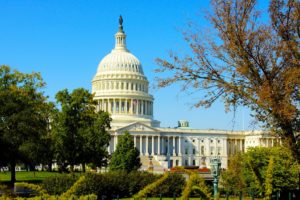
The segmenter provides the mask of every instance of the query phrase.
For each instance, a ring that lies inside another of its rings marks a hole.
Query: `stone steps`
[[[140,156],[141,164],[142,162],[141,170],[146,171],[148,170],[150,161],[148,156]],[[155,158],[152,158],[153,170],[155,172],[164,172],[164,170],[165,170]]]

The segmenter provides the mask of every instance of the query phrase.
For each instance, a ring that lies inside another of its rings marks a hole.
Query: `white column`
[[[155,150],[154,140],[154,136],[152,136],[152,148],[151,155],[154,155],[155,153],[154,148]]]
[[[231,155],[232,154],[231,149],[231,140],[229,139],[227,139],[227,149],[228,155]]]
[[[148,101],[145,101],[145,115],[148,115],[148,106],[147,108],[148,105]]]
[[[105,105],[105,99],[102,99],[102,110],[105,111],[106,111],[105,108],[106,110]]]
[[[124,111],[127,115],[128,111],[128,100],[126,98],[125,101]]]
[[[141,100],[141,115],[144,115],[144,100]]]
[[[168,140],[167,143],[167,154],[171,155],[170,154],[170,136],[168,136],[167,139]]]
[[[111,149],[112,141],[111,143],[112,137],[110,140],[107,148],[109,156],[111,153]]]
[[[206,138],[205,140],[206,144],[206,156],[210,156],[210,138]]]
[[[218,153],[218,138],[215,138],[214,142],[215,140],[215,151],[214,153],[217,157]]]
[[[113,112],[111,113],[115,113],[116,111],[116,101],[117,100],[113,99]]]
[[[149,139],[148,141],[149,136],[146,136],[146,151],[145,152],[147,157],[149,154],[149,148],[148,143],[149,145]]]
[[[243,141],[244,140],[240,139],[240,152],[243,152]]]
[[[159,134],[158,139],[158,153],[156,154],[161,155],[161,137]]]
[[[139,101],[140,100],[136,99],[136,115],[138,115],[139,107]]]
[[[234,144],[234,154],[238,153],[237,152],[237,139],[233,140],[235,141]]]
[[[113,151],[115,151],[117,146],[118,140],[118,138],[116,134],[114,137],[114,147]]]
[[[223,139],[223,148],[222,146],[223,150],[223,152],[222,150],[223,154],[222,152],[223,156],[228,156],[227,153],[228,155],[227,148],[227,140],[225,139]]]
[[[178,147],[178,155],[181,156],[182,154],[181,145],[182,147],[182,138],[183,137],[179,136]]]
[[[134,137],[134,147],[137,147],[136,142],[136,135],[132,136]]]
[[[167,137],[163,137],[162,140],[162,145],[163,143],[162,149],[163,155],[167,155],[167,151],[166,146],[167,142],[166,144]]]
[[[271,139],[271,144],[272,146],[270,147],[274,147],[274,139]]]
[[[107,105],[108,103],[107,108],[108,109],[107,112],[111,113],[111,104],[110,99],[107,99]],[[105,108],[106,110],[106,105]]]
[[[143,155],[143,138],[142,140],[143,136],[141,134],[140,137],[140,154]]]
[[[202,155],[201,154],[200,140],[200,138],[198,138],[197,148],[198,150],[198,156]],[[200,167],[200,162],[199,165]]]
[[[173,156],[176,156],[176,148],[175,150],[176,145],[175,140],[175,136],[173,136]]]

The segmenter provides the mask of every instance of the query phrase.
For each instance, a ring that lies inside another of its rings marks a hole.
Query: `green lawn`
[[[230,196],[229,199],[230,200],[239,200],[239,197],[234,197]],[[149,197],[148,200],[160,200],[160,198],[153,198]],[[251,200],[251,197],[243,197],[242,200]],[[162,197],[163,200],[174,200],[174,198],[166,198]],[[134,198],[122,198],[124,199],[119,199],[122,200],[134,200]],[[200,198],[189,198],[189,200],[200,200]],[[226,200],[226,198],[220,198],[220,200]],[[263,199],[257,198],[254,199],[257,200],[261,200]],[[180,199],[178,198],[180,197],[176,198],[176,199]],[[146,200],[145,198],[144,200]]]
[[[16,172],[16,178],[17,182],[39,182],[43,180],[48,177],[53,176],[59,175],[61,173],[55,172],[44,172],[46,171],[40,172],[32,172],[22,171],[20,172]],[[0,181],[2,182],[6,182],[10,181],[11,173],[9,172],[0,172]]]

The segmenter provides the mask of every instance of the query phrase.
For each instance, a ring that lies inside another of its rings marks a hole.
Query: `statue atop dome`
[[[125,32],[123,30],[123,19],[121,15],[119,17],[119,32],[123,32],[121,33]]]
[[[121,15],[119,17],[119,25],[122,26],[123,24],[123,19]]]

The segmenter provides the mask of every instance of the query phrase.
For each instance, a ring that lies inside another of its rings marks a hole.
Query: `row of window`
[[[222,148],[221,147],[217,147],[217,151],[216,153],[215,151],[215,147],[210,147],[210,155],[215,155],[215,152],[217,155],[221,155]],[[205,150],[204,146],[201,146],[200,149],[200,155],[205,155]],[[194,147],[192,150],[192,154],[194,155],[196,154],[196,150]],[[185,148],[185,154],[188,155],[189,153],[188,148]]]
[[[121,82],[100,82],[95,85],[96,88],[94,89],[107,90],[129,90],[140,91],[148,93],[148,85],[139,83],[135,83]]]
[[[202,138],[201,143],[204,143],[204,140]],[[210,140],[211,143],[215,142],[213,141],[215,140]],[[192,141],[194,144],[195,140],[195,139],[193,139]],[[217,140],[217,143],[220,143],[220,140]],[[184,141],[187,142],[187,140]]]
[[[139,65],[135,64],[118,64],[112,67],[109,63],[108,65],[104,64],[103,66],[102,64],[102,68],[105,70],[107,70],[112,71],[121,69],[123,72],[124,68],[126,72],[127,71],[138,72],[143,73],[142,69]]]

